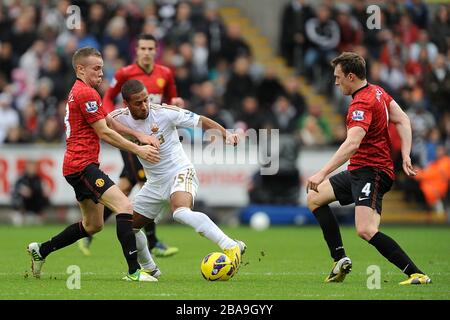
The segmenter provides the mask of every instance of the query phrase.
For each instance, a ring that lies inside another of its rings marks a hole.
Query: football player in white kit
[[[115,110],[110,114],[114,119],[131,128],[149,135],[156,135],[160,142],[160,163],[154,164],[139,158],[143,166],[147,179],[145,184],[134,198],[133,207],[133,228],[135,228],[138,253],[138,261],[144,269],[153,270],[157,269],[148,251],[143,249],[148,245],[145,235],[138,231],[148,223],[158,220],[168,212],[172,212],[174,220],[192,227],[201,235],[216,243],[231,260],[233,265],[232,277],[239,269],[246,246],[242,241],[230,239],[206,214],[192,210],[199,183],[193,165],[186,155],[180,142],[176,127],[194,127],[198,126],[206,130],[211,129],[218,130],[227,144],[236,145],[239,141],[239,135],[231,133],[214,121],[206,117],[198,115],[190,111],[170,105],[149,104],[147,91],[143,83],[137,80],[128,80],[121,88],[122,95],[125,108]]]

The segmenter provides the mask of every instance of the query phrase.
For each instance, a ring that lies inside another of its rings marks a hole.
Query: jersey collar
[[[148,72],[138,64],[137,60],[135,63],[138,67],[140,69],[146,74],[148,75],[152,74],[152,73],[155,68],[155,64],[154,62],[153,67],[151,71],[149,72]]]
[[[358,89],[354,92],[352,94],[352,98],[354,99],[356,94],[367,87],[368,87],[369,83],[367,81],[366,85],[365,85],[362,87]]]

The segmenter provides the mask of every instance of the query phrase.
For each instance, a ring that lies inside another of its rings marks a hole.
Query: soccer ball
[[[270,225],[270,219],[268,215],[266,213],[262,212],[256,212],[251,216],[250,221],[250,225],[254,230],[261,231],[266,230]]]
[[[207,255],[202,259],[201,266],[201,271],[202,275],[206,280],[210,281],[214,281],[218,280],[225,281],[231,278],[234,271],[230,258],[223,253],[219,252],[212,252]]]

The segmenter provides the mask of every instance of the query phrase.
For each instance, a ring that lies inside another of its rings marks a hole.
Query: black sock
[[[111,209],[110,209],[106,206],[104,206],[104,212],[103,217],[104,221],[108,221],[107,220],[113,213]]]
[[[121,244],[124,255],[127,261],[128,266],[129,270],[129,275],[135,272],[141,268],[137,260],[137,255],[136,240],[135,235],[132,228],[132,215],[124,213],[119,213],[116,217],[116,221],[117,223],[116,228],[117,236]]]
[[[58,250],[71,244],[82,238],[89,236],[85,230],[83,226],[81,221],[69,226],[60,233],[52,238],[48,241],[41,244],[39,251],[42,257],[44,258],[54,251]]]
[[[154,248],[155,247],[158,240],[156,236],[156,227],[154,222],[151,222],[144,227],[148,242],[148,246],[150,250]]]
[[[331,257],[336,261],[337,261],[346,256],[340,232],[338,223],[336,218],[327,204],[318,208],[313,212],[316,218],[319,223],[323,233],[325,239],[329,248]]]
[[[388,236],[378,231],[368,242],[375,247],[386,259],[395,265],[407,275],[409,276],[414,273],[424,273],[417,268],[417,267],[408,256],[394,240]]]

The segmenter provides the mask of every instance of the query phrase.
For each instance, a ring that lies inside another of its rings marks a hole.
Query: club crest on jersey
[[[165,84],[165,79],[161,78],[158,78],[156,81],[157,85],[161,88],[163,88]]]
[[[89,101],[85,103],[86,109],[87,112],[92,113],[96,112],[98,110],[98,106],[96,101]]]
[[[364,111],[356,110],[354,112],[353,110],[352,116],[352,120],[359,121],[360,121],[364,120]]]
[[[151,130],[153,134],[155,134],[159,131],[159,127],[158,126],[156,123],[152,123]]]

